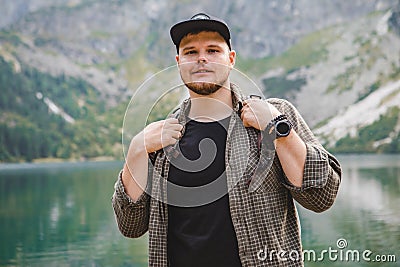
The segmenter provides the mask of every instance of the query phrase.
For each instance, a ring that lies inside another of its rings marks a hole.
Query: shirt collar
[[[231,94],[232,96],[232,102],[233,110],[236,114],[237,113],[239,112],[242,106],[242,101],[243,97],[238,86],[233,83],[230,83]],[[177,117],[180,123],[184,125],[188,121],[186,121],[188,117],[191,105],[191,102],[189,97],[188,99],[184,100],[181,105],[180,107],[180,111],[178,117]]]

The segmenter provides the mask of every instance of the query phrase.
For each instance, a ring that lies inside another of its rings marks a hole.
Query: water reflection
[[[0,165],[0,266],[147,266],[147,236],[136,240],[123,238],[116,227],[110,201],[116,176],[123,163],[93,163],[24,165]],[[400,179],[400,156],[357,156],[339,156],[343,169],[343,179],[336,203],[331,209],[321,214],[316,214],[299,207],[304,248],[320,251],[329,247],[336,248],[336,241],[340,238],[345,238],[349,249],[370,250],[377,254],[397,254],[397,263],[378,263],[326,261],[324,263],[308,261],[305,266],[399,266],[400,262]]]
[[[326,261],[331,266],[399,266],[400,260],[400,212],[398,208],[400,203],[400,157],[389,155],[377,156],[365,155],[339,156],[343,169],[342,184],[335,204],[331,209],[322,214],[316,214],[299,208],[302,221],[303,244],[305,249],[317,249],[321,250],[331,248],[338,249],[336,241],[342,237],[348,242],[346,249],[361,250],[370,250],[375,254],[396,254],[397,263],[393,263],[341,262]],[[321,266],[317,263],[311,262],[306,266]]]
[[[25,165],[18,169],[14,169],[9,165],[0,171],[0,200],[2,204],[0,210],[0,266],[147,266],[147,250],[146,237],[132,242],[119,234],[115,224],[110,202],[116,175],[122,164],[118,163],[87,163],[44,165]]]

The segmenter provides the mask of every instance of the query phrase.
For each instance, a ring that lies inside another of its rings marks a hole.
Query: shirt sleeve
[[[117,224],[120,231],[124,236],[134,238],[139,237],[146,233],[148,229],[149,215],[149,206],[150,198],[146,192],[143,192],[141,196],[135,202],[126,194],[124,186],[122,182],[122,171],[121,171],[116,182],[114,187],[115,191],[112,197],[112,204]]]
[[[303,182],[301,187],[294,186],[283,172],[282,183],[291,193],[294,199],[304,207],[315,212],[321,212],[330,208],[334,204],[341,180],[341,169],[340,164],[335,157],[325,150],[313,134],[308,126],[297,110],[292,104],[285,100],[279,99],[274,99],[270,102],[277,107],[281,112],[285,114],[293,125],[293,128],[303,141],[305,142],[307,150],[303,176]]]

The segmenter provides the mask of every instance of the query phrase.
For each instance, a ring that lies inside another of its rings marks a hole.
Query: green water
[[[0,165],[0,266],[147,266],[147,236],[137,239],[128,239],[121,236],[116,226],[110,200],[116,176],[122,165],[119,161],[106,163],[75,163]],[[316,214],[299,208],[302,230],[302,237],[304,249],[315,251],[316,257],[305,261],[307,266],[400,266],[400,155],[394,156],[343,156],[339,157],[343,167],[343,180],[336,203],[330,210],[321,214]],[[369,256],[371,262],[353,260],[344,256],[349,249],[361,252],[368,250],[372,252]],[[345,239],[348,245],[341,250],[336,246],[339,238]],[[377,254],[393,262],[372,262]],[[339,252],[329,255],[320,253],[330,248]]]

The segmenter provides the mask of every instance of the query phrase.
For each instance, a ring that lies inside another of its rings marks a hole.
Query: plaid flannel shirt
[[[238,89],[232,83],[233,111],[228,129],[225,154],[226,172],[228,187],[233,186],[229,193],[229,206],[233,223],[237,238],[241,263],[243,267],[266,266],[303,266],[302,251],[299,221],[294,199],[307,209],[317,212],[321,212],[328,209],[334,202],[339,187],[341,176],[341,170],[339,162],[321,146],[295,107],[286,100],[273,98],[266,100],[276,107],[281,113],[286,114],[296,132],[306,144],[307,154],[304,168],[303,183],[301,187],[297,187],[291,184],[283,171],[278,157],[274,155],[271,167],[257,172],[259,177],[253,177],[261,157],[266,157],[259,151],[259,131],[253,128],[245,128],[237,113],[240,108],[241,96]],[[160,267],[168,266],[167,251],[167,243],[168,211],[166,201],[166,182],[169,166],[167,152],[161,151],[149,156],[154,160],[149,162],[149,175],[147,188],[137,201],[133,201],[125,192],[120,175],[116,183],[112,202],[118,227],[124,236],[135,238],[149,231],[149,266]],[[190,101],[186,99],[181,106],[178,119],[184,126],[186,115],[190,108]],[[249,181],[254,180],[254,189],[249,191]],[[298,256],[298,260],[293,260]]]

